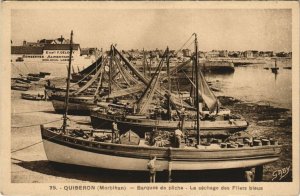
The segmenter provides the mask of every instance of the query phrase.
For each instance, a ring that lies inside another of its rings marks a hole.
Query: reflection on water
[[[230,75],[216,75],[212,74],[206,75],[206,79],[216,84],[222,91],[221,93],[215,93],[218,95],[222,95],[231,96],[240,99],[244,101],[255,102],[259,103],[260,102],[269,103],[270,105],[292,109],[292,70],[288,69],[283,69],[284,66],[291,66],[291,61],[279,61],[278,64],[279,69],[277,74],[272,73],[271,69],[267,70],[263,68],[267,66],[272,67],[272,62],[269,64],[258,64],[245,67],[236,67],[234,73]]]

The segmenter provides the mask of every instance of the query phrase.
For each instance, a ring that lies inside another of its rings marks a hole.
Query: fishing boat
[[[99,112],[98,108],[94,108],[90,113],[91,117],[91,123],[94,128],[110,128],[112,123],[115,122],[118,124],[118,127],[123,133],[129,130],[133,130],[141,135],[154,129],[167,130],[171,131],[178,127],[178,121],[172,120],[164,120],[150,119],[146,116],[142,116],[130,115],[125,116],[125,118],[123,114],[116,114],[112,113],[110,114]],[[216,120],[201,120],[202,134],[211,134],[218,135],[225,134],[227,135],[247,129],[248,123],[244,120],[234,119],[228,120],[220,119]],[[187,120],[183,123],[185,124],[185,129],[192,133],[194,132],[195,128],[196,120]]]
[[[95,107],[94,98],[93,96],[79,96],[81,97],[71,96],[73,97],[69,97],[69,108],[68,110],[69,114],[76,115],[88,115],[90,114],[90,110],[94,108]],[[55,94],[54,93],[51,97],[51,101],[54,109],[56,113],[64,113],[64,109],[65,101],[64,103],[65,97],[66,96]]]
[[[78,115],[89,115],[92,108],[95,107],[94,94],[96,93],[92,92],[96,90],[89,91],[88,87],[90,86],[90,83],[83,86],[78,89],[74,89],[70,92],[69,101],[69,114]],[[51,101],[55,112],[60,113],[64,113],[65,97],[65,89],[59,89],[51,87],[46,87],[51,97]],[[86,91],[83,93],[81,92]]]
[[[256,174],[258,179],[262,179],[262,165],[278,160],[281,151],[281,147],[275,140],[247,138],[236,138],[230,137],[224,140],[211,138],[203,143],[200,133],[200,119],[197,117],[197,136],[192,138],[187,137],[186,140],[179,140],[175,133],[166,132],[166,135],[160,135],[160,141],[151,133],[141,139],[134,131],[129,131],[119,137],[114,136],[114,132],[108,132],[104,130],[87,130],[67,128],[67,121],[70,77],[71,56],[70,54],[69,63],[66,97],[65,112],[63,116],[63,127],[45,127],[41,124],[41,133],[45,152],[48,160],[54,162],[109,169],[132,171],[148,171],[147,165],[151,156],[156,156],[157,171],[169,170],[169,177],[172,170],[209,170],[237,168],[249,168],[253,167],[257,170]],[[72,51],[72,46],[73,34],[71,31],[70,51]],[[198,51],[197,46],[197,38],[195,35],[195,50]],[[174,136],[177,142],[175,147],[173,142]],[[197,109],[197,116],[199,116],[199,103]],[[196,90],[198,90],[198,82],[196,82]],[[199,94],[196,99],[199,101]],[[198,70],[197,64],[195,69]]]
[[[255,167],[260,166],[278,160],[282,147],[274,142],[268,145],[254,146],[252,142],[248,143],[217,143],[204,146],[185,146],[181,148],[175,148],[171,146],[159,147],[151,146],[148,141],[140,139],[139,145],[128,145],[120,143],[114,143],[110,141],[111,136],[103,135],[103,141],[97,141],[97,137],[90,136],[91,131],[84,132],[85,138],[81,137],[75,137],[72,135],[76,130],[69,129],[67,133],[63,133],[63,129],[58,129],[51,127],[46,128],[41,125],[41,131],[44,147],[48,160],[55,162],[85,166],[100,168],[119,170],[142,171],[147,171],[147,164],[151,155],[156,156],[157,158],[158,171],[169,170],[171,166],[173,170],[208,170],[225,169]],[[265,140],[256,140],[256,143],[260,143]]]
[[[123,132],[130,130],[138,132],[141,137],[146,132],[150,131],[156,128],[163,130],[172,130],[176,129],[178,122],[182,115],[187,115],[182,113],[181,110],[195,110],[192,112],[186,112],[189,114],[185,120],[185,128],[191,131],[195,130],[196,117],[195,106],[178,99],[171,91],[170,82],[168,82],[168,89],[160,88],[160,81],[165,80],[171,81],[170,77],[174,70],[170,70],[167,55],[168,57],[168,50],[166,50],[157,68],[155,73],[150,80],[146,80],[143,76],[140,77],[141,81],[145,81],[146,87],[140,97],[132,107],[138,110],[131,113],[123,110],[129,106],[126,104],[102,104],[98,103],[99,107],[95,108],[90,112],[92,128],[101,128],[99,127],[109,128],[112,122],[116,122],[120,130]],[[248,123],[243,118],[232,115],[227,111],[221,110],[218,101],[205,80],[203,75],[200,70],[198,71],[200,84],[199,94],[210,111],[202,111],[201,121],[203,133],[213,133],[218,134],[223,133],[228,134],[247,129]],[[155,96],[165,97],[166,99],[165,109],[152,103]],[[167,76],[161,73],[164,61],[167,61]],[[191,88],[193,92],[195,92],[195,83],[185,74],[192,86]],[[183,64],[176,70],[181,70],[185,64]],[[194,98],[197,93],[191,93]],[[175,113],[174,116],[170,114]]]
[[[53,95],[60,95],[65,94],[66,90],[66,88],[56,87],[54,86],[56,85],[52,85],[51,82],[46,85],[45,86],[45,91],[48,99],[51,100]],[[68,90],[71,92],[73,92],[77,89],[71,88]]]
[[[119,60],[110,56],[104,58],[100,57],[101,60],[97,66],[97,70],[91,78],[85,84],[74,91],[70,93],[69,102],[70,113],[77,115],[89,115],[92,108],[96,107],[98,102],[104,102],[107,100],[113,101],[115,99],[119,97],[123,97],[144,90],[144,85],[140,84],[137,79],[130,75],[129,71],[125,68],[120,66]],[[64,111],[64,102],[65,98],[64,93],[55,93],[51,95],[53,106],[56,112],[60,113]],[[114,62],[114,67],[111,66]]]

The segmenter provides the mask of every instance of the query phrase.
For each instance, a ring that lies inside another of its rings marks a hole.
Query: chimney
[[[25,39],[23,42],[23,46],[26,46],[26,42],[27,43]]]

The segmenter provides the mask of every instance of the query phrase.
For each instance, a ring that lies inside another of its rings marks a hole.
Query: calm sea
[[[274,62],[270,61],[265,64],[255,64],[244,66],[236,67],[234,73],[228,74],[205,74],[206,80],[212,82],[215,87],[221,90],[220,92],[215,92],[216,95],[222,95],[229,96],[248,102],[260,103],[290,109],[292,108],[292,70],[288,69],[284,69],[282,67],[291,66],[291,60],[279,60],[277,64],[279,68],[278,74],[271,73],[271,69],[267,70],[263,68],[270,67],[268,68],[274,67]],[[15,62],[12,65],[12,76],[16,76],[19,72],[25,74],[31,72],[37,72],[41,71],[50,72],[52,77],[62,77],[67,75],[67,64],[47,64]],[[78,68],[81,69],[88,66],[88,65],[79,64],[72,67],[77,72]]]
[[[267,70],[263,68],[269,68],[274,67],[274,62],[268,62],[265,64],[255,64],[249,65],[242,67],[236,67],[234,73],[225,75],[218,74],[206,74],[206,79],[216,85],[221,91],[216,93],[216,95],[222,95],[231,96],[247,102],[262,103],[269,104],[273,106],[286,108],[291,110],[292,106],[292,70],[288,69],[283,69],[283,67],[292,66],[292,62],[289,58],[289,60],[281,60],[277,62],[277,66],[279,67],[278,74],[272,73],[271,69]]]

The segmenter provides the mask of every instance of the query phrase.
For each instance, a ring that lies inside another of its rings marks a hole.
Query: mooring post
[[[168,160],[169,158],[168,163],[168,182],[171,182],[172,180],[172,175],[171,177],[172,173],[172,159],[171,152],[172,148],[170,146],[168,150],[169,151],[168,155],[169,154]]]
[[[262,181],[263,177],[263,165],[255,167],[255,174],[254,178],[255,182],[259,182]]]

